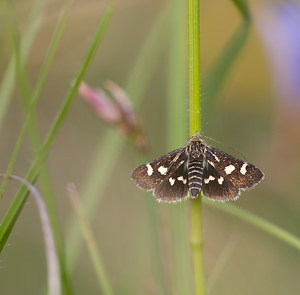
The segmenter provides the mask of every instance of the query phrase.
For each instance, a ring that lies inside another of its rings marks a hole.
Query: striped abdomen
[[[189,161],[188,172],[188,180],[189,190],[191,193],[191,197],[193,198],[197,198],[198,195],[201,190],[202,186],[203,172],[203,161],[198,158],[199,159],[194,159]]]

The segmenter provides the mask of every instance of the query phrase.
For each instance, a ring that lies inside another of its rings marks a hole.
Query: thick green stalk
[[[190,111],[190,136],[194,135],[195,131],[201,131],[201,124],[200,91],[200,28],[199,5],[199,0],[189,0],[189,4],[188,11],[189,9],[188,22],[189,27],[188,30],[189,54],[189,89]]]
[[[189,0],[188,5],[188,24],[189,26],[188,30],[189,52],[189,88],[190,110],[190,135],[193,135],[197,131],[201,132],[201,122],[200,87],[200,21],[199,0]],[[191,224],[190,243],[192,252],[192,256],[194,268],[194,279],[195,295],[205,295],[203,258],[203,242],[202,219],[202,201],[200,196],[197,197],[199,198],[191,200]]]

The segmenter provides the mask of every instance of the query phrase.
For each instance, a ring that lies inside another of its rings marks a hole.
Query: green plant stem
[[[200,90],[200,29],[199,6],[199,0],[189,0],[188,23],[189,26],[188,31],[189,53],[189,94],[190,106],[190,135],[192,136],[197,131],[201,132],[201,113]]]
[[[205,294],[204,276],[203,255],[203,243],[202,220],[202,201],[200,196],[197,197],[199,198],[191,200],[191,223],[190,242],[192,253],[193,264],[194,276],[194,286],[196,295],[201,295]]]
[[[201,132],[201,112],[200,89],[200,13],[199,0],[189,0],[188,5],[188,23],[189,27],[188,30],[189,52],[189,88],[190,110],[190,135],[193,135],[197,131]],[[202,200],[200,196],[197,197],[199,198],[191,200],[191,224],[190,241],[194,270],[194,286],[196,295],[201,295],[205,294],[204,274],[203,257],[203,242],[202,219]]]

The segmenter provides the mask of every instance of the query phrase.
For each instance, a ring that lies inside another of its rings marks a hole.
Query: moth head
[[[186,144],[186,145],[188,148],[188,154],[190,158],[199,158],[204,151],[205,145],[205,144],[198,131],[196,131],[194,135],[191,137],[189,139]]]
[[[204,155],[203,154],[205,151],[205,147],[206,145],[203,140],[200,136],[198,132],[196,132],[195,135],[190,138],[188,142],[188,148],[189,152],[188,153],[190,158],[195,159],[199,158]]]

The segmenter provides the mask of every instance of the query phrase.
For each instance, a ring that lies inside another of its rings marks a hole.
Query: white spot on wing
[[[215,180],[215,177],[211,175],[207,178],[205,180],[204,178],[204,183],[207,184],[211,181]]]
[[[166,174],[168,169],[166,167],[162,166],[161,165],[158,169],[159,172],[163,175],[165,175]]]
[[[172,186],[173,186],[175,182],[175,179],[171,177],[170,179],[169,177],[169,181],[171,185]]]
[[[147,169],[148,167],[147,172],[148,176],[151,176],[153,174],[153,170],[152,166],[148,163],[149,164],[146,164]]]
[[[177,179],[178,181],[182,181],[185,185],[187,183],[187,179],[184,179],[183,176],[179,176]]]
[[[218,182],[221,186],[222,184],[224,180],[224,179],[221,175],[218,179]]]
[[[245,175],[247,171],[246,168],[248,165],[247,163],[244,163],[241,168],[240,170],[241,174]]]
[[[225,173],[227,174],[231,174],[235,169],[235,168],[232,164],[226,167],[225,168]]]

